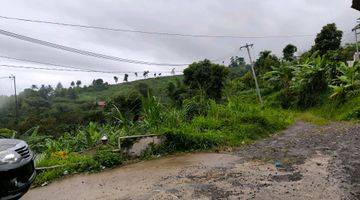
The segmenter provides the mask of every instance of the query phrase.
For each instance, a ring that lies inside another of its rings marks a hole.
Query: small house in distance
[[[360,0],[353,0],[352,7],[353,8],[359,11],[360,11]]]

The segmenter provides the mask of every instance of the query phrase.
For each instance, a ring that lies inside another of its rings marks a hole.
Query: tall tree
[[[232,57],[231,56],[230,61],[229,67],[239,67],[244,66],[246,65],[245,60],[243,57],[234,56],[236,57]]]
[[[74,87],[75,86],[75,82],[73,80],[71,83],[71,87]]]
[[[66,91],[61,83],[60,82],[56,85],[55,92],[55,96],[61,97],[65,97],[66,95]]]
[[[79,80],[76,81],[76,86],[79,87],[81,87],[79,86],[83,83]]]
[[[289,61],[293,61],[295,58],[294,54],[295,54],[296,51],[297,53],[297,47],[291,44],[288,44],[283,50],[283,59]]]
[[[271,54],[271,51],[266,51],[268,50],[260,52],[260,55],[258,59],[256,60],[255,65],[255,70],[256,70],[258,74],[262,75],[266,73],[267,72],[272,70],[272,67],[277,67],[280,65],[280,61],[279,60],[276,56]]]
[[[124,82],[128,82],[128,77],[129,75],[128,74],[124,74]]]
[[[340,48],[343,32],[340,30],[338,30],[335,23],[331,23],[333,24],[328,24],[322,28],[321,32],[317,34],[317,36],[315,40],[315,44],[312,48],[312,51],[318,51],[320,55],[325,55],[328,51],[341,49]]]
[[[104,83],[103,79],[95,79],[97,80],[93,80],[92,84],[94,85],[92,86],[102,86]]]
[[[118,81],[118,77],[116,76],[113,77],[115,82],[116,84]]]
[[[55,89],[58,90],[62,90],[63,88],[63,84],[62,86],[61,82],[59,82],[56,87]]]
[[[188,86],[193,90],[204,90],[204,91],[208,97],[217,100],[221,98],[222,94],[222,90],[224,86],[225,79],[229,71],[224,66],[212,63],[208,59],[203,61],[194,63],[184,70],[184,84]]]

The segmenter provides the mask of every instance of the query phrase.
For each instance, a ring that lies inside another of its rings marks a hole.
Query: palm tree
[[[129,75],[128,74],[124,74],[124,82],[128,82],[128,77]]]
[[[116,76],[113,77],[115,82],[116,84],[118,81],[118,77]]]
[[[79,80],[76,81],[76,86],[79,87],[81,87],[79,86],[83,83]]]

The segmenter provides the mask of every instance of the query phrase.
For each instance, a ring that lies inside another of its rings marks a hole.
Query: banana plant
[[[276,89],[288,88],[293,77],[293,73],[295,69],[291,62],[285,62],[280,65],[281,66],[275,67],[271,67],[272,69],[272,71],[266,73],[263,77],[263,79],[265,79],[267,81]]]
[[[354,96],[360,93],[360,63],[355,64],[352,68],[348,66],[344,63],[342,63],[338,66],[337,70],[341,75],[337,77],[337,79],[335,82],[339,83],[336,85],[330,85],[333,91],[331,95],[330,96],[331,99],[344,99],[349,97]]]

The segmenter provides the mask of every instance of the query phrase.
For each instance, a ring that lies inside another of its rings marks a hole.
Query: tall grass
[[[206,149],[219,146],[235,146],[250,142],[257,139],[264,137],[279,130],[283,129],[292,123],[293,121],[292,117],[288,114],[274,109],[261,107],[262,106],[242,102],[241,98],[230,98],[226,104],[217,104],[214,102],[210,102],[210,105],[206,115],[197,116],[189,122],[184,122],[178,126],[174,127],[167,127],[164,132],[168,139],[167,145],[173,150],[189,150]]]

